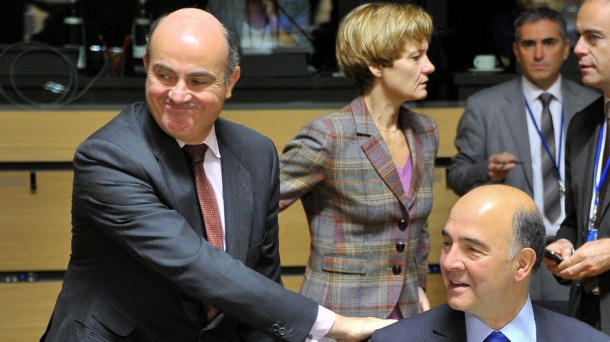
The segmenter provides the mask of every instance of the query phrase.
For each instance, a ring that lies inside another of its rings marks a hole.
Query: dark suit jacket
[[[527,122],[528,118],[524,108],[524,98],[521,77],[481,91],[468,98],[465,111],[460,120],[455,141],[458,154],[453,157],[447,180],[448,185],[459,195],[463,195],[475,185],[490,182],[488,171],[488,158],[492,155],[507,151],[524,163],[508,173],[505,183],[520,189],[533,198],[533,186],[530,148]],[[561,90],[563,98],[566,128],[575,113],[581,110],[601,95],[595,91],[563,78]]]
[[[63,285],[48,330],[47,341],[250,341],[275,340],[249,327],[289,341],[303,341],[317,317],[317,303],[282,288],[280,277],[277,216],[279,199],[279,170],[277,153],[272,141],[249,129],[218,118],[215,124],[222,164],[226,233],[226,253],[208,244],[204,237],[204,226],[189,165],[176,140],[162,131],[151,116],[145,103],[137,103],[128,108],[79,146],[75,154],[72,217],[72,253]],[[206,315],[208,303],[224,312],[208,325]]]
[[[403,320],[374,332],[371,342],[409,341],[424,342],[428,341],[463,342],[467,341],[467,337],[464,312],[455,310],[446,304],[431,310]],[[610,337],[577,320],[551,311],[533,304],[534,315],[536,323],[537,342],[558,342],[593,341],[597,342],[610,341]]]
[[[572,242],[574,248],[580,248],[586,241],[591,200],[593,195],[595,161],[599,132],[604,122],[604,98],[602,97],[577,114],[569,125],[566,146],[566,217],[555,237],[558,239],[564,238]],[[600,295],[601,330],[610,336],[610,271],[599,275]],[[598,215],[602,215],[598,238],[610,238],[610,196],[606,195]],[[580,318],[581,287],[579,281],[572,281],[570,296],[570,315]]]

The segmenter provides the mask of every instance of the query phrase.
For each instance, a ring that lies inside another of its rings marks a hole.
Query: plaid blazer
[[[337,112],[325,115],[305,125],[292,141],[287,143],[280,161],[280,210],[301,199],[308,220],[311,238],[311,249],[301,293],[339,314],[350,316],[387,318],[397,303],[406,318],[419,312],[417,286],[426,287],[427,257],[430,248],[427,219],[432,207],[434,166],[439,140],[439,132],[434,120],[428,116],[417,114],[405,108],[400,109],[399,120],[409,143],[413,167],[413,171],[409,194],[405,193],[390,152],[367,109],[363,99],[359,96],[349,105]]]

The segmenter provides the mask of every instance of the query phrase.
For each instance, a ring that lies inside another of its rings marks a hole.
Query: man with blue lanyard
[[[565,160],[566,172],[566,196],[565,203],[566,217],[557,234],[557,241],[547,247],[565,259],[558,265],[546,258],[544,262],[555,275],[562,278],[564,282],[571,282],[570,303],[570,315],[583,321],[610,335],[610,238],[610,213],[608,209],[610,202],[610,195],[606,191],[609,181],[609,168],[610,140],[608,120],[610,107],[610,0],[587,0],[579,10],[575,31],[579,38],[574,50],[578,56],[584,84],[601,89],[605,95],[574,116],[567,133]]]
[[[560,74],[560,70],[570,51],[570,42],[567,37],[565,20],[561,14],[549,8],[536,8],[523,13],[515,20],[516,42],[512,47],[523,72],[521,77],[476,93],[468,99],[465,111],[460,121],[455,142],[458,153],[452,160],[448,176],[448,184],[458,195],[462,195],[475,185],[488,182],[504,183],[519,188],[532,197],[543,215],[548,243],[552,241],[564,217],[563,196],[565,174],[564,161],[565,131],[573,115],[600,96],[596,92],[563,78]],[[558,284],[546,268],[541,268],[534,276],[530,285],[530,295],[533,301],[559,312],[567,313],[569,288]]]

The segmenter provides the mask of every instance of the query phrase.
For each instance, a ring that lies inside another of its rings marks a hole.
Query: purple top
[[[413,166],[411,156],[409,156],[404,166],[401,168],[397,166],[397,170],[405,193],[408,198],[409,193],[411,180],[412,176]]]
[[[408,197],[412,175],[413,166],[411,157],[410,155],[404,166],[401,168],[397,166],[396,168],[397,170],[406,195]],[[394,309],[388,318],[389,319],[395,319],[399,320],[404,318],[397,304]]]

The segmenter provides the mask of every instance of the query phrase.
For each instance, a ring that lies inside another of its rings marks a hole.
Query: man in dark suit
[[[229,97],[240,74],[237,50],[229,34],[213,16],[201,10],[191,8],[176,11],[153,24],[144,61],[147,72],[145,102],[132,105],[80,145],[75,154],[72,218],[72,253],[61,292],[43,340],[52,341],[314,341],[326,334],[331,337],[356,341],[369,336],[376,326],[389,324],[384,320],[342,317],[281,286],[278,241],[279,168],[277,152],[269,139],[249,129],[219,118],[224,100]],[[190,148],[205,143],[204,159],[190,163],[180,147]],[[219,249],[206,241],[212,226],[219,227],[221,244]],[[201,195],[199,191],[202,169],[214,195]],[[216,220],[207,220],[209,206],[217,206]]]
[[[521,13],[515,22],[516,42],[512,48],[524,74],[520,77],[477,93],[468,99],[464,114],[460,120],[455,141],[458,153],[452,160],[448,176],[448,184],[458,195],[462,195],[476,184],[491,182],[500,182],[517,187],[532,197],[542,212],[548,241],[552,241],[564,217],[563,198],[560,189],[565,179],[564,156],[565,131],[574,114],[598,98],[599,93],[563,78],[560,73],[560,68],[568,56],[570,47],[564,16],[550,8],[537,8]],[[533,300],[562,313],[567,313],[569,288],[558,284],[546,268],[541,268],[535,275],[530,285],[530,295]],[[551,132],[554,143],[548,150],[543,147],[551,143],[551,139],[543,138],[543,104],[542,97],[544,93],[552,95],[549,106],[552,123]],[[554,198],[554,208],[546,202],[547,182],[556,188],[555,192],[547,192],[549,198]],[[553,168],[545,173],[543,166],[546,161]]]
[[[447,223],[442,232],[444,241],[440,259],[440,265],[444,282],[447,289],[447,304],[435,308],[379,330],[373,334],[372,341],[378,342],[399,341],[507,341],[503,340],[489,340],[490,336],[502,334],[512,342],[545,341],[610,341],[610,337],[577,320],[532,304],[528,294],[529,282],[535,269],[540,266],[545,242],[544,227],[541,216],[534,201],[521,190],[505,185],[488,185],[476,188],[458,200],[452,209]]]
[[[557,234],[557,241],[547,247],[563,257],[564,261],[557,265],[553,262],[545,259],[545,263],[554,274],[571,283],[570,300],[570,315],[580,319],[610,335],[610,210],[610,194],[606,190],[609,182],[606,175],[606,155],[610,148],[609,126],[607,119],[610,115],[610,22],[610,0],[588,0],[583,4],[578,13],[575,31],[579,38],[574,50],[578,56],[584,84],[601,89],[605,95],[575,115],[569,127],[566,148],[566,217]]]

